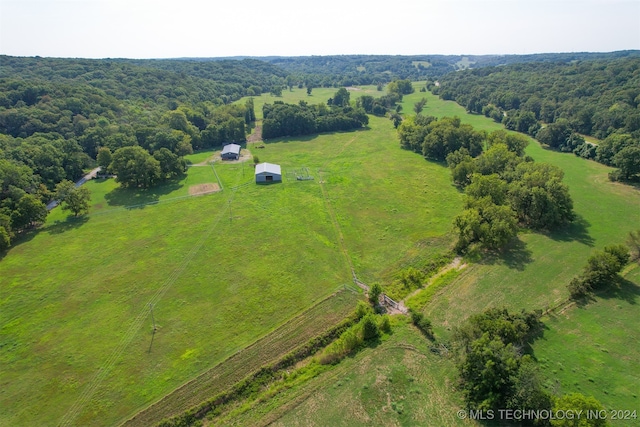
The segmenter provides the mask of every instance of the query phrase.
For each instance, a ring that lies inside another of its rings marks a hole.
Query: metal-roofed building
[[[222,151],[221,154],[221,158],[224,160],[238,160],[240,156],[241,146],[237,144],[229,144],[225,146],[224,146]]]
[[[255,179],[256,183],[262,183],[277,182],[282,181],[281,167],[279,165],[267,163],[260,163],[255,166]]]

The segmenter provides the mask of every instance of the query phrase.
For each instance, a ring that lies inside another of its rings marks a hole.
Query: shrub
[[[373,312],[371,307],[363,301],[358,301],[356,308],[355,313],[356,320],[359,320],[363,318],[368,314],[369,314]]]
[[[390,319],[388,315],[383,315],[381,318],[379,326],[380,331],[384,332],[385,333],[389,333],[391,332],[391,328]]]
[[[380,335],[380,331],[376,322],[375,315],[371,314],[367,314],[361,321],[362,327],[362,337],[364,341],[371,341],[377,339]]]
[[[410,310],[410,314],[412,322],[424,335],[430,338],[434,338],[431,321],[425,317],[423,313]]]

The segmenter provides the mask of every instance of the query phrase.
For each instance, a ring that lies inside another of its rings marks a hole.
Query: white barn
[[[255,170],[255,179],[256,183],[282,182],[281,166],[279,165],[267,163],[261,163],[256,165]]]

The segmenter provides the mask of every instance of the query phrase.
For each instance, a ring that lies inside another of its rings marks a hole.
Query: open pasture
[[[640,296],[640,266],[636,266],[625,275],[626,280],[620,289],[599,293],[591,304],[584,306],[572,306],[561,311],[553,312],[543,318],[547,327],[543,337],[534,344],[534,352],[548,381],[548,387],[558,393],[578,392],[587,395],[595,396],[608,410],[640,410],[639,395],[637,386],[640,382],[640,349],[637,344],[640,340],[640,326],[637,321]],[[637,425],[626,421],[613,422],[612,425]]]
[[[87,184],[92,192],[92,210],[88,216],[74,220],[58,209],[53,211],[45,226],[11,249],[0,262],[1,386],[0,424],[112,425],[121,422],[270,332],[351,280],[351,264],[365,280],[380,280],[401,265],[450,248],[449,219],[461,207],[462,196],[448,181],[448,170],[441,165],[430,164],[414,154],[400,150],[390,121],[373,117],[368,130],[272,141],[253,151],[263,160],[282,164],[284,174],[290,168],[308,167],[315,179],[264,186],[253,185],[253,170],[250,163],[220,164],[190,168],[186,177],[148,192],[118,189],[114,180],[96,180]],[[189,186],[219,182],[224,191],[196,197],[189,197]]]
[[[607,176],[610,168],[566,154],[545,150],[533,140],[527,150],[536,160],[555,164],[564,170],[578,217],[574,224],[553,233],[524,233],[503,253],[489,257],[472,257],[470,265],[439,286],[435,284],[434,294],[428,288],[410,302],[425,305],[424,311],[433,322],[438,339],[448,341],[452,328],[471,315],[492,306],[506,306],[514,310],[546,309],[567,299],[566,283],[582,268],[591,252],[609,244],[624,242],[627,233],[640,225],[640,195],[637,189],[608,181]],[[465,425],[466,421],[445,418],[456,410],[455,391],[434,390],[434,385],[452,384],[456,377],[454,366],[427,353],[428,364],[419,371],[424,377],[407,373],[416,362],[408,349],[394,351],[386,347],[400,335],[403,341],[419,347],[402,329],[394,329],[394,336],[374,350],[366,349],[353,358],[348,358],[333,370],[258,405],[228,421],[239,425],[267,420],[277,425],[295,425],[301,420],[311,420],[318,424],[360,425],[369,422],[392,425],[415,422],[426,414],[439,425]],[[542,317],[547,328],[533,346],[534,355],[538,360],[549,391],[557,394],[576,392],[594,396],[609,409],[633,410],[638,408],[637,384],[640,377],[638,347],[637,306],[640,293],[640,268],[629,266],[622,289],[600,293],[587,307],[571,306]],[[423,114],[457,116],[464,122],[488,131],[500,129],[500,125],[480,115],[468,115],[458,104],[440,100],[429,93],[416,93],[404,97],[404,112],[410,112],[413,104],[424,96],[428,102]],[[421,396],[411,392],[417,386],[428,391],[428,401],[420,403]],[[433,400],[439,403],[438,412],[428,409]],[[627,425],[619,420],[612,425]],[[347,197],[338,202],[345,206]]]

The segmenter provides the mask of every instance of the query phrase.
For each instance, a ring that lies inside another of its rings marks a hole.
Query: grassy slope
[[[299,387],[283,391],[269,400],[255,405],[245,412],[223,421],[225,425],[323,426],[355,426],[370,425],[383,426],[406,425],[443,426],[476,425],[472,422],[459,420],[456,415],[462,403],[454,392],[452,381],[454,366],[450,359],[439,357],[430,352],[428,341],[412,326],[401,324],[396,327],[393,334],[375,348],[366,348],[354,356],[346,359],[331,370],[322,374]]]
[[[2,285],[3,345],[3,382],[2,406],[15,408],[2,421],[15,424],[55,423],[84,391],[96,370],[107,365],[108,356],[123,341],[126,349],[117,359],[117,365],[97,388],[94,399],[77,414],[80,424],[110,424],[146,402],[161,396],[194,375],[241,348],[327,294],[349,277],[339,258],[333,257],[334,232],[329,225],[321,201],[310,187],[268,187],[240,189],[233,201],[234,226],[228,223],[228,192],[91,216],[86,223],[56,223],[55,218],[29,242],[15,247],[0,264]],[[151,299],[155,290],[167,288],[153,311],[159,328],[150,353],[150,318],[141,329],[128,333],[127,327]],[[91,182],[90,189],[105,184]],[[308,240],[308,232],[319,237]],[[305,217],[295,214],[304,208]],[[299,259],[301,251],[308,255]]]
[[[436,295],[424,311],[433,321],[438,335],[448,336],[449,330],[470,315],[491,306],[505,306],[515,309],[529,309],[550,307],[567,298],[566,285],[572,277],[580,272],[590,253],[608,244],[623,243],[629,231],[637,229],[640,222],[640,194],[637,189],[608,181],[607,173],[612,169],[594,162],[583,160],[571,154],[563,154],[543,149],[533,141],[526,152],[538,161],[558,165],[565,173],[565,182],[569,185],[578,219],[574,225],[550,234],[524,234],[503,256],[484,260],[467,268],[451,285]],[[546,320],[549,328],[543,339],[534,344],[534,354],[544,360],[542,366],[544,375],[555,380],[549,385],[552,390],[560,392],[581,391],[594,396],[609,407],[617,409],[633,409],[638,407],[638,402],[632,391],[640,380],[640,347],[628,343],[638,343],[637,306],[640,282],[637,272],[627,278],[632,282],[622,296],[602,298],[584,308],[572,307],[556,318]],[[457,110],[463,121],[474,123],[480,120],[487,122],[486,127],[490,129],[494,124],[480,116],[463,115],[463,109],[451,103],[436,101],[432,104],[445,104],[440,111],[452,112]]]
[[[441,165],[428,165],[418,156],[399,150],[388,120],[372,119],[371,130],[323,135],[296,142],[281,139],[256,152],[265,160],[281,163],[284,169],[308,165],[314,175],[321,166],[330,203],[324,199],[318,181],[292,182],[269,186],[246,185],[235,192],[231,206],[233,221],[229,221],[230,188],[252,180],[250,165],[232,164],[215,166],[226,191],[201,197],[186,197],[189,185],[217,181],[210,167],[193,167],[186,178],[149,192],[121,191],[112,180],[89,182],[94,201],[90,216],[76,221],[66,220],[66,214],[56,208],[42,229],[11,249],[0,263],[0,343],[0,407],[10,408],[0,413],[0,425],[58,424],[66,413],[71,424],[109,425],[129,416],[259,338],[351,279],[347,263],[339,254],[337,232],[329,218],[327,206],[335,210],[344,231],[346,249],[368,277],[380,277],[396,260],[448,248],[448,240],[441,237],[448,229],[447,220],[461,205],[461,195],[449,184],[430,195],[433,211],[423,210],[426,195],[412,198],[404,175],[415,175],[425,182],[443,180]],[[377,167],[353,168],[353,176],[345,164],[359,157],[366,158],[374,165],[383,161],[389,171],[380,177]],[[380,228],[392,230],[401,242],[374,244]],[[153,338],[147,303],[155,301],[154,316],[159,329]],[[366,207],[356,223],[351,218],[361,206]],[[436,247],[426,247],[422,240],[436,238]],[[402,199],[382,198],[383,194],[403,194]],[[359,239],[371,239],[370,246],[363,250]],[[397,230],[399,212],[405,217]],[[372,190],[377,204],[369,200]]]
[[[640,265],[626,275],[627,282],[619,292],[605,292],[599,294],[595,301],[583,307],[573,307],[545,318],[546,330],[543,338],[534,344],[534,350],[544,372],[549,379],[548,387],[558,394],[576,392],[595,396],[606,408],[616,410],[640,410],[640,404],[637,387],[640,382],[640,349],[637,344],[640,340],[640,326],[637,321],[638,315],[637,305],[640,294]]]

